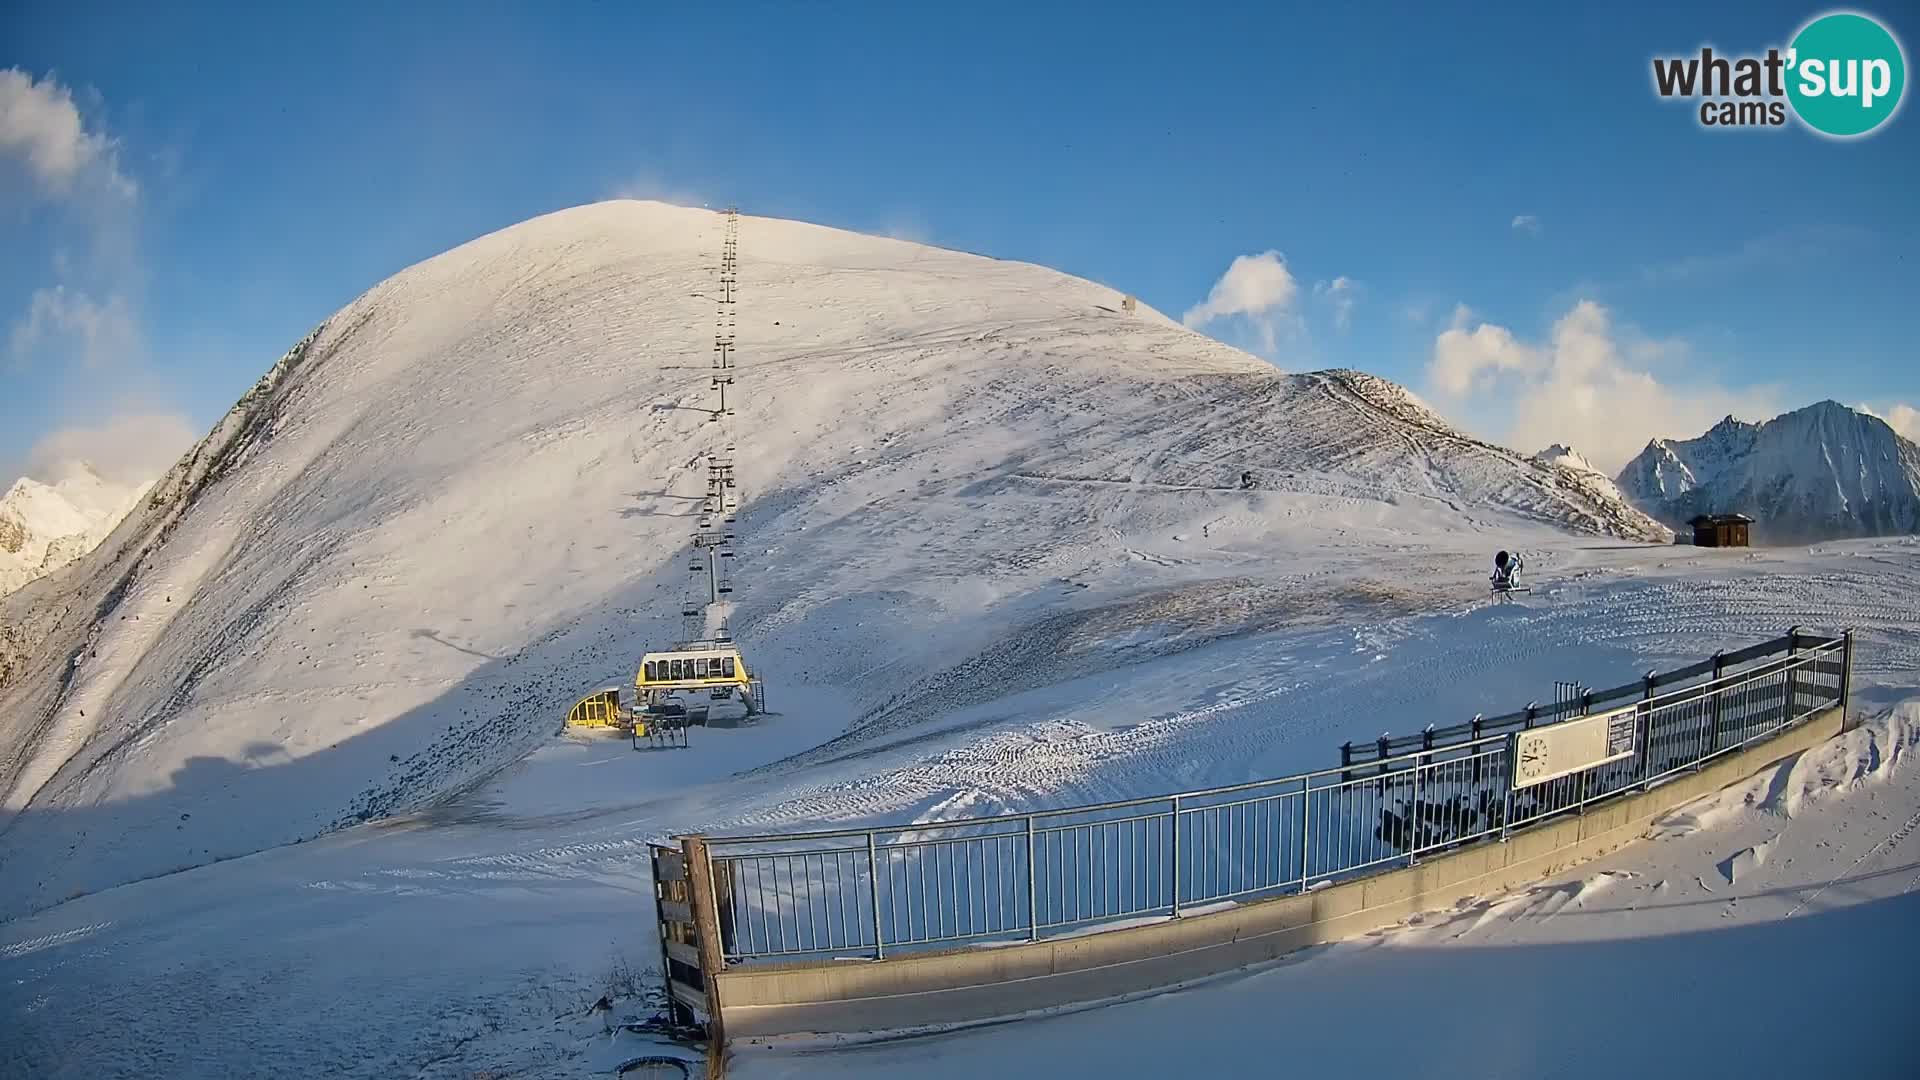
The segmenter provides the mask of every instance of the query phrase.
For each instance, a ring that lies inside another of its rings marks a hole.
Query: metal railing
[[[1630,756],[1516,791],[1509,766],[1513,733],[1473,733],[1485,724],[1419,734],[1415,748],[1291,777],[1169,795],[1047,811],[878,828],[707,838],[721,951],[727,962],[845,956],[884,957],[901,950],[1024,941],[1194,913],[1212,906],[1310,890],[1326,883],[1415,862],[1424,854],[1509,833],[1690,770],[1770,736],[1845,700],[1852,640],[1795,633],[1732,655],[1751,665],[1730,672],[1728,656],[1683,670],[1699,681],[1658,693],[1680,679],[1651,674],[1633,686],[1634,748]],[[1519,713],[1515,731],[1580,716],[1620,691],[1584,694],[1550,719]]]

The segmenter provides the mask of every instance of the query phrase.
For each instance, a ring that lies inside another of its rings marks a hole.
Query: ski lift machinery
[[[717,448],[706,451],[706,490],[697,519],[687,564],[694,585],[680,611],[689,631],[686,639],[669,649],[645,652],[635,672],[636,714],[666,725],[707,724],[713,706],[738,700],[748,720],[765,713],[764,686],[750,671],[732,635],[724,607],[716,626],[709,630],[706,613],[734,593],[732,573],[738,502],[734,472],[735,447],[728,420],[735,414],[726,394],[736,375],[733,363],[738,214],[731,208],[726,212],[725,235],[720,271],[720,295],[710,387],[717,397],[707,419],[721,428]]]
[[[753,676],[737,646],[730,640],[680,642],[674,649],[645,653],[636,673],[635,686],[638,712],[661,719],[683,718],[686,724],[704,724],[713,705],[738,700],[750,718],[764,713],[764,688],[758,679]]]

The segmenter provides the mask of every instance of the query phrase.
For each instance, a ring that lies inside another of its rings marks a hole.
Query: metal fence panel
[[[894,950],[1019,941],[1190,913],[1208,906],[1289,893],[1411,862],[1425,854],[1493,837],[1663,780],[1765,738],[1845,699],[1846,642],[1797,634],[1734,654],[1752,666],[1725,672],[1726,655],[1682,670],[1689,677],[1723,673],[1676,689],[1674,672],[1598,693],[1568,684],[1554,705],[1389,742],[1406,749],[1364,761],[1345,753],[1342,768],[1179,795],[912,826],[708,839],[727,961],[844,955],[884,957]],[[1633,755],[1517,791],[1511,788],[1510,731],[1583,715],[1596,706],[1636,697],[1637,736]]]

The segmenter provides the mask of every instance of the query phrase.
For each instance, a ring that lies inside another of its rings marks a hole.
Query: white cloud
[[[176,413],[135,410],[113,415],[101,422],[58,429],[39,439],[29,453],[25,473],[46,480],[55,479],[74,462],[88,462],[104,479],[134,487],[157,478],[201,437],[185,417]]]
[[[1521,214],[1514,217],[1511,223],[1511,228],[1517,231],[1521,231],[1531,235],[1538,235],[1540,231],[1540,223],[1537,215],[1527,214]]]
[[[88,131],[70,90],[49,77],[38,81],[17,67],[0,70],[0,156],[19,160],[45,196],[66,197],[92,185],[110,196],[130,199],[138,192],[134,182],[120,171],[115,141],[98,131]]]
[[[0,240],[10,256],[39,254],[48,269],[44,283],[21,282],[21,292],[0,297],[11,317],[0,350],[0,376],[33,366],[42,397],[32,400],[40,415],[31,431],[44,432],[20,464],[32,475],[57,474],[65,461],[86,460],[111,479],[140,483],[158,474],[197,436],[188,419],[147,398],[142,388],[152,385],[140,308],[146,275],[137,251],[141,205],[137,183],[122,170],[118,141],[77,105],[73,92],[50,76],[39,80],[18,69],[0,69],[0,172],[12,192],[24,189],[38,217],[18,216]]]
[[[7,353],[15,369],[26,367],[35,357],[50,356],[65,366],[76,363],[86,371],[97,371],[118,365],[135,363],[142,358],[141,332],[126,297],[115,293],[102,302],[61,285],[35,290],[25,313],[12,325]]]
[[[1694,437],[1728,414],[1758,419],[1778,413],[1777,396],[1767,388],[1734,389],[1703,382],[1676,385],[1663,382],[1654,372],[1688,355],[1685,342],[1648,340],[1616,328],[1609,311],[1591,300],[1581,300],[1554,323],[1547,342],[1535,345],[1518,340],[1507,328],[1483,322],[1468,331],[1471,314],[1463,307],[1456,312],[1454,325],[1438,337],[1428,377],[1441,394],[1459,404],[1471,390],[1503,443],[1527,453],[1557,442],[1572,446],[1605,472],[1615,473],[1653,437]]]
[[[1217,320],[1232,317],[1244,318],[1255,329],[1266,352],[1271,353],[1276,348],[1277,322],[1288,313],[1298,293],[1298,285],[1278,251],[1269,250],[1260,254],[1237,256],[1227,270],[1213,285],[1205,301],[1189,309],[1182,318],[1186,326],[1197,329]]]
[[[1360,289],[1360,284],[1344,276],[1338,276],[1330,282],[1319,282],[1314,285],[1314,296],[1332,306],[1335,326],[1343,330],[1350,326],[1352,313],[1357,302]]]
[[[1879,409],[1863,404],[1856,407],[1861,411],[1884,420],[1895,432],[1912,441],[1920,442],[1920,410],[1904,403],[1896,403]]]
[[[19,368],[32,360],[49,361],[68,371],[95,372],[118,363],[123,367],[140,362],[142,334],[138,308],[145,275],[137,254],[138,187],[121,169],[117,141],[83,116],[71,90],[50,76],[37,80],[17,67],[0,70],[0,172],[16,168],[30,181],[32,193],[58,209],[24,235],[45,235],[52,282],[33,289],[25,298],[7,297],[7,305],[19,304],[6,342],[6,367]]]
[[[1508,329],[1484,322],[1469,331],[1471,312],[1464,304],[1455,309],[1451,326],[1437,337],[1428,372],[1430,381],[1445,396],[1456,397],[1466,394],[1485,373],[1536,371],[1544,361],[1540,352],[1517,341]]]

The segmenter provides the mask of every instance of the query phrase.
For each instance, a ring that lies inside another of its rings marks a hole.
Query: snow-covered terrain
[[[48,482],[21,476],[0,499],[0,598],[69,565],[94,549],[135,505],[149,485],[126,486],[102,478],[89,464],[76,461],[55,467]]]
[[[698,1053],[605,1026],[647,1014],[645,969],[658,962],[646,841],[701,828],[913,820],[1167,792],[1331,764],[1339,743],[1544,701],[1560,678],[1607,686],[1801,626],[1858,630],[1855,703],[1880,717],[1865,735],[1776,782],[1754,810],[1697,808],[1698,830],[1657,845],[1676,869],[1622,855],[1578,874],[1580,904],[1532,894],[1444,950],[1336,949],[1252,979],[1112,1009],[1126,1030],[1062,1028],[1103,1014],[1025,1022],[940,1043],[932,1065],[1027,1075],[1035,1058],[1075,1068],[1131,1043],[1130,1076],[1198,1043],[1259,1047],[1261,1066],[1341,1034],[1346,1064],[1398,1048],[1365,1035],[1385,1019],[1473,1047],[1402,1072],[1493,1073],[1495,1005],[1520,999],[1536,1020],[1521,1055],[1578,1042],[1617,1070],[1623,1038],[1547,993],[1600,948],[1570,931],[1664,878],[1678,912],[1762,916],[1772,888],[1798,888],[1823,929],[1911,874],[1911,738],[1920,691],[1920,537],[1744,551],[1683,548],[1589,474],[1462,437],[1398,386],[1352,371],[1285,375],[1091,284],[1035,267],[755,217],[740,222],[738,459],[744,502],[736,629],[774,710],[757,728],[694,730],[689,749],[636,753],[624,742],[555,733],[575,695],[628,679],[639,651],[678,632],[684,544],[704,446],[719,215],[626,201],[566,211],[476,241],[383,282],[300,342],[95,552],[58,577],[0,603],[0,791],[0,1077],[601,1076],[636,1055]],[[1639,930],[1708,936],[1676,915],[1597,932],[1624,952],[1593,970],[1671,1030],[1696,1012],[1648,994],[1712,994],[1718,985]],[[1816,980],[1759,981],[1765,945],[1732,936],[1702,953],[1737,986],[1825,1006],[1851,958]],[[741,1075],[903,1075],[900,1059],[864,1050],[827,1056],[742,1053]],[[1913,954],[1915,920],[1894,912],[1845,927],[1865,965]],[[1510,606],[1485,603],[1489,554],[1523,549],[1536,591]],[[1778,1044],[1791,1013],[1733,996],[1753,1016],[1728,1036]],[[1836,1075],[1872,1075],[1871,1049],[1815,1034]],[[1769,844],[1775,804],[1819,835]],[[1821,787],[1850,758],[1872,782]],[[1795,937],[1788,962],[1832,956]],[[1508,1074],[1541,1075],[1545,1059],[1521,1056]],[[1533,949],[1476,949],[1501,933]]]
[[[97,552],[48,588],[0,607],[8,679],[0,689],[0,916],[72,895],[319,835],[332,827],[430,805],[541,745],[577,694],[628,678],[641,649],[677,636],[685,540],[705,444],[721,214],[618,201],[556,213],[477,240],[383,281],[296,344]],[[1427,546],[1438,560],[1577,533],[1657,542],[1665,529],[1574,474],[1462,436],[1394,384],[1352,371],[1288,375],[1145,309],[1125,314],[1118,293],[1043,268],[751,216],[739,226],[738,419],[743,586],[733,624],[772,691],[817,686],[844,695],[861,740],[895,733],[943,714],[1268,628],[1333,621],[1357,602],[1381,616],[1417,607],[1429,585],[1418,577],[1326,574]]]
[[[1533,456],[1536,461],[1565,470],[1575,475],[1581,484],[1590,485],[1600,495],[1608,499],[1623,502],[1630,502],[1610,477],[1593,465],[1577,451],[1563,444],[1556,443]]]
[[[1081,1018],[1013,1024],[934,1045],[932,1063],[975,1061],[1025,1076],[1015,1051],[1059,1062],[1111,1062],[1105,1042],[1127,1038],[1144,1066],[1107,1074],[1162,1076],[1166,1056],[1247,1045],[1276,1060],[1282,1035],[1307,1051],[1350,1041],[1383,1011],[1368,994],[1390,994],[1397,1021],[1425,1033],[1471,1009],[1485,1032],[1496,1003],[1525,1010],[1523,1055],[1600,1037],[1586,1010],[1613,1005],[1586,994],[1575,1009],[1543,996],[1585,972],[1631,997],[1664,1039],[1685,1016],[1750,1016],[1722,1046],[1729,1069],[1639,1069],[1657,1075],[1776,1075],[1744,1054],[1826,1055],[1830,1075],[1880,1075],[1870,1054],[1904,1052],[1911,1042],[1797,1023],[1837,997],[1869,1023],[1905,991],[1862,982],[1920,947],[1905,909],[1851,924],[1847,911],[1911,884],[1919,829],[1899,830],[1920,806],[1910,738],[1920,686],[1920,540],[1882,540],[1749,552],[1631,546],[1566,538],[1529,552],[1541,590],[1517,605],[1487,606],[1477,559],[1379,555],[1362,573],[1430,580],[1418,606],[1387,614],[1357,602],[1320,627],[1288,627],[1205,644],[1174,658],[1028,692],[997,713],[984,705],[914,741],[898,736],[857,756],[750,771],[832,736],[853,713],[835,694],[786,687],[779,714],[757,729],[695,731],[691,749],[635,754],[620,740],[558,739],[488,783],[431,811],[77,898],[0,926],[0,1077],[249,1077],[270,1073],[370,1077],[580,1077],[645,1053],[699,1054],[625,1033],[610,1039],[586,1005],[612,990],[617,1021],[646,1015],[629,973],[656,962],[645,840],[698,825],[939,817],[972,807],[1065,805],[1093,793],[1141,795],[1333,758],[1338,741],[1451,721],[1549,695],[1553,678],[1613,686],[1645,670],[1776,634],[1789,624],[1858,628],[1855,704],[1871,716],[1906,710],[1822,761],[1865,760],[1861,773],[1890,773],[1834,800],[1771,778],[1735,790],[1767,792],[1751,812],[1696,811],[1698,836],[1629,850],[1522,899],[1438,955],[1388,949],[1239,1004],[1223,986],[1218,1025],[1184,1009],[1200,990],[1119,1008],[1120,1033]],[[740,1075],[899,1075],[897,1060],[861,1053],[736,1061]],[[1424,1058],[1415,1075],[1542,1075],[1534,1057],[1490,1063],[1484,1041],[1475,1056]],[[1780,918],[1808,898],[1778,939],[1770,921],[1720,942],[1699,929]],[[1729,884],[1716,867],[1792,828],[1807,832],[1740,861]],[[1554,896],[1615,872],[1633,873],[1573,904]],[[1424,1042],[1395,1035],[1375,1051],[1415,1054]],[[1819,950],[1792,935],[1818,913]],[[1316,564],[1328,580],[1352,579],[1355,568]],[[1264,981],[1345,955],[1321,953]],[[1142,1015],[1169,1009],[1179,1022],[1157,1027]],[[1490,936],[1533,948],[1480,948]]]
[[[1727,417],[1699,438],[1685,440],[1654,439],[1617,477],[1618,488],[1637,505],[1671,525],[1679,526],[1698,513],[1743,513],[1756,519],[1752,532],[1757,542],[1791,543],[1833,538],[1920,533],[1920,446],[1902,437],[1880,418],[1826,400],[1755,425]]]
[[[741,1080],[911,1077],[940,1080],[1013,1075],[1095,1080],[1117,1077],[1339,1075],[1362,1059],[1369,1074],[1432,1077],[1618,1077],[1627,1052],[1634,1075],[1654,1077],[1911,1077],[1920,1073],[1920,1046],[1905,1031],[1917,999],[1912,962],[1920,950],[1920,697],[1846,735],[1669,816],[1647,841],[1514,894],[1481,897],[1354,941],[1306,950],[1271,966],[1139,1000],[975,1030],[857,1045],[736,1049],[728,1074]]]
[[[1563,444],[1556,443],[1535,455],[1536,459],[1546,464],[1559,466],[1583,473],[1604,475],[1599,469],[1591,464],[1585,457],[1575,450]]]

